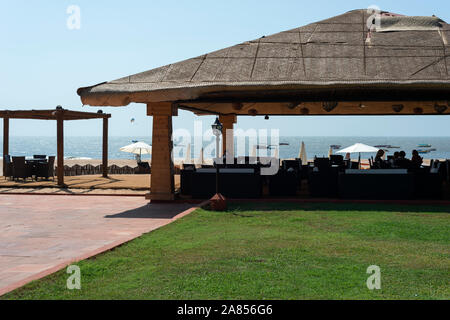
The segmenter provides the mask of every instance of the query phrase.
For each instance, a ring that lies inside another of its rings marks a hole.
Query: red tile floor
[[[192,204],[151,204],[142,197],[92,196],[87,197],[75,196],[25,195],[0,195],[0,295],[10,291],[29,282],[54,272],[72,263],[100,253],[167,224],[193,211],[196,206]]]

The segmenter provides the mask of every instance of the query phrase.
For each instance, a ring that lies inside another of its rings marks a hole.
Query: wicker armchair
[[[32,166],[28,165],[25,160],[25,157],[12,157],[12,173],[13,179],[17,179],[16,180],[20,178],[25,180],[30,177],[32,177]]]
[[[51,176],[54,181],[54,168],[55,156],[50,156],[48,162],[44,163],[39,163],[35,166],[37,166],[36,175],[36,181],[39,177],[41,178],[45,178],[47,181]]]
[[[10,178],[12,177],[13,173],[13,168],[11,160],[11,157],[8,155],[4,155],[4,162],[5,166],[3,169],[3,175],[5,178],[5,179],[9,177]]]

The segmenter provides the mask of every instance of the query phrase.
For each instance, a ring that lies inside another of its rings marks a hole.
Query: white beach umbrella
[[[151,155],[152,153],[152,146],[151,146],[144,142],[138,142],[133,144],[120,148],[120,151],[124,152],[131,153],[138,155],[142,155],[147,154]]]
[[[301,149],[299,154],[299,158],[301,159],[303,165],[306,165],[308,162],[306,150],[305,144],[306,143],[302,142]]]
[[[354,145],[339,151],[337,153],[345,154],[350,153],[350,154],[355,153],[359,153],[359,156],[358,163],[361,163],[361,153],[375,153],[379,151],[380,149],[366,145],[361,143],[358,143]]]
[[[358,143],[342,150],[338,151],[337,153],[341,154],[345,154],[350,153],[350,154],[355,153],[375,153],[379,151],[380,149],[366,145],[361,143]]]
[[[192,163],[191,152],[191,145],[190,142],[187,146],[185,159],[184,162],[186,164],[190,164]]]

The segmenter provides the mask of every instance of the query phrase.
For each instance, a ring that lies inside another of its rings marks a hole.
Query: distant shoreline
[[[434,138],[450,138],[450,136],[438,136],[440,135],[434,136],[402,136],[384,135],[362,136],[364,135],[359,136],[351,135],[346,136],[346,135],[341,136],[319,135],[283,135],[279,137],[294,138],[312,138],[323,137],[330,138],[328,137],[341,138],[417,138],[421,139]],[[86,136],[80,135],[65,135],[66,138],[97,138],[101,139],[103,137],[100,135],[90,135]],[[22,138],[26,138],[28,137],[33,138],[37,138],[35,136],[21,135],[10,135],[10,138],[18,137]],[[147,140],[151,140],[152,136],[137,136],[136,140],[142,139]],[[130,136],[119,136],[109,135],[109,138],[130,138]],[[37,137],[51,138],[57,139],[55,135],[44,135]]]

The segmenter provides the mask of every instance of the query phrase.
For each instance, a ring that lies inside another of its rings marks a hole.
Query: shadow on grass
[[[192,207],[194,205],[186,204],[166,204],[150,203],[146,205],[135,209],[125,211],[117,214],[104,216],[107,218],[122,218],[145,219],[172,219],[186,210]]]
[[[228,211],[239,214],[239,212],[258,211],[342,211],[369,211],[384,212],[403,212],[426,213],[450,213],[450,205],[427,204],[377,203],[334,203],[282,202],[236,202],[230,201]]]

